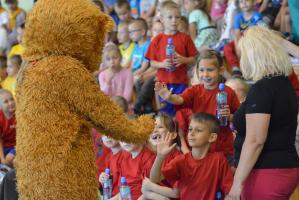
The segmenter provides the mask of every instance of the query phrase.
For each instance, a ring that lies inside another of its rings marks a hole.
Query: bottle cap
[[[219,89],[220,91],[224,91],[225,87],[224,83],[220,83],[219,85]]]
[[[173,44],[172,39],[173,38],[168,38],[168,44]]]
[[[126,183],[126,177],[121,177],[121,182],[122,184]]]
[[[110,169],[108,167],[106,170],[105,168],[105,173],[109,175],[110,173]]]
[[[222,196],[221,192],[217,192],[216,195],[216,199],[221,199],[222,197]]]

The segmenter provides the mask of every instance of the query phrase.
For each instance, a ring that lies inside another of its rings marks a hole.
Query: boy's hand
[[[161,156],[165,156],[167,155],[175,148],[176,144],[177,143],[175,143],[171,145],[172,140],[171,133],[170,134],[169,132],[165,134],[161,137],[163,138],[158,139],[157,148],[157,154]]]
[[[230,118],[230,113],[231,115],[229,105],[226,105],[223,109],[219,109],[221,110],[219,111],[222,116]]]
[[[174,63],[176,67],[177,67],[183,64],[186,64],[186,58],[176,52],[175,54]]]
[[[154,89],[160,97],[164,100],[168,100],[170,97],[172,93],[172,89],[170,90],[169,91],[166,85],[166,84],[158,82],[155,83],[155,87]]]
[[[169,59],[165,59],[164,61],[160,63],[160,68],[165,69],[169,69],[171,66],[171,61]]]
[[[105,181],[109,179],[109,175],[103,172],[102,172],[99,177],[99,182],[103,185]]]

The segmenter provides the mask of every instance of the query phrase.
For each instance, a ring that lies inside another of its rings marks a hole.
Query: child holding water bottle
[[[166,101],[171,103],[175,105],[180,105],[177,109],[186,108],[190,108],[193,113],[200,112],[204,112],[216,115],[217,111],[216,95],[219,91],[219,81],[220,75],[222,71],[223,65],[222,57],[216,51],[210,50],[205,50],[201,53],[199,62],[197,64],[197,69],[198,77],[200,77],[203,84],[194,85],[185,90],[182,94],[178,95],[172,93],[163,83],[157,82],[155,88],[156,92]],[[225,152],[225,155],[229,157],[233,155],[233,136],[230,131],[228,124],[227,126],[221,126],[216,142],[211,145],[211,152],[220,151]],[[232,118],[232,114],[237,110],[240,104],[238,99],[234,91],[225,85],[224,90],[227,94],[227,105],[223,109],[219,110],[220,114],[224,117]]]
[[[190,36],[184,33],[178,31],[178,27],[181,17],[180,13],[180,9],[177,4],[172,1],[166,1],[162,3],[161,12],[161,21],[164,26],[164,32],[156,36],[152,41],[146,54],[146,58],[150,60],[151,67],[157,68],[157,81],[161,82],[166,84],[169,90],[171,89],[175,94],[179,94],[183,92],[187,87],[189,81],[187,74],[187,64],[194,64],[196,60],[197,51],[195,46]],[[162,101],[160,111],[165,111],[168,115],[173,116],[175,115],[175,110],[173,105],[164,101],[161,99],[159,100]],[[175,53],[174,54],[173,59],[167,59],[166,54],[166,47],[169,42],[173,44]]]

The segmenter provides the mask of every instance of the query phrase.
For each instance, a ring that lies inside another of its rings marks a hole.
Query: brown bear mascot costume
[[[25,48],[24,58],[25,62],[22,67],[19,75],[16,89],[17,107],[16,115],[17,119],[17,155],[16,160],[17,186],[20,200],[96,200],[98,184],[96,177],[95,155],[93,151],[90,127],[94,127],[99,131],[118,140],[135,143],[145,141],[153,128],[153,121],[148,117],[141,117],[134,121],[128,121],[120,110],[108,97],[101,93],[90,72],[97,69],[99,65],[105,34],[113,28],[113,24],[110,18],[102,13],[90,0],[39,0],[27,18],[25,31],[23,40]]]

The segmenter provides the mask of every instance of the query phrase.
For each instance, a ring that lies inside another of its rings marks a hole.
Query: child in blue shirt
[[[258,12],[254,10],[254,0],[239,0],[239,6],[241,10],[241,12],[235,16],[234,25],[234,30],[235,40],[225,45],[224,50],[224,55],[227,61],[227,62],[231,68],[233,74],[241,74],[239,66],[239,51],[237,47],[237,44],[242,35],[244,30],[245,30],[249,27],[257,25],[262,19],[262,15]]]

